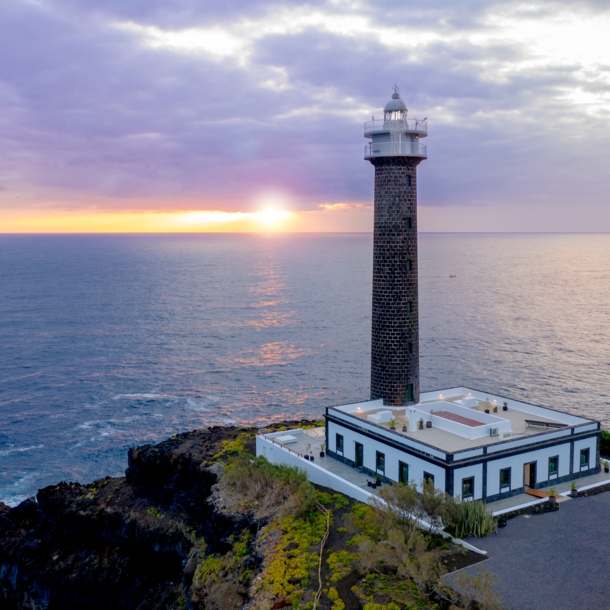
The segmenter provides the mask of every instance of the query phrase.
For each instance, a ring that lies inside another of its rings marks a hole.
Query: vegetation
[[[147,509],[147,513],[152,516],[158,518],[162,518],[162,515],[160,511],[155,507],[150,507]]]
[[[321,513],[312,513],[309,519],[297,518],[286,516],[267,528],[262,537],[262,543],[275,538],[277,532],[281,532],[281,536],[266,560],[260,579],[255,586],[255,591],[259,594],[268,594],[269,599],[285,596],[290,597],[293,602],[302,598],[304,590],[310,581],[313,569],[318,565],[318,555],[312,547],[319,543],[325,531],[326,519]]]
[[[485,504],[480,501],[461,502],[438,489],[430,482],[425,482],[419,491],[414,483],[389,486],[380,490],[375,505],[388,525],[401,528],[405,536],[409,536],[423,520],[428,523],[430,531],[443,527],[453,536],[459,538],[472,536],[483,537],[497,531],[497,522],[487,509]]]
[[[256,458],[244,453],[237,453],[230,458],[217,486],[233,508],[251,513],[256,519],[267,523],[254,540],[235,541],[232,551],[223,557],[202,557],[195,574],[195,583],[202,588],[231,576],[233,568],[247,565],[243,557],[264,548],[259,574],[249,584],[249,595],[256,600],[252,607],[258,610],[271,607],[277,599],[286,598],[294,610],[313,610],[322,604],[333,610],[343,610],[347,604],[345,578],[351,579],[351,594],[368,610],[474,609],[473,600],[477,598],[479,610],[497,610],[501,607],[493,591],[492,577],[487,574],[463,577],[465,584],[458,583],[460,595],[445,584],[442,577],[454,567],[456,558],[466,553],[432,530],[437,527],[452,528],[461,534],[484,535],[495,529],[495,521],[478,502],[459,503],[428,483],[419,490],[414,484],[383,486],[374,506],[352,502],[340,494],[314,490],[303,472],[291,467],[271,464],[262,457]],[[332,548],[321,551],[326,531],[328,510],[335,536]],[[318,564],[322,556],[322,599],[318,602]],[[423,519],[431,525],[424,530],[419,526]]]
[[[610,457],[610,431],[604,430],[601,431],[600,450],[600,454],[607,457]]]
[[[446,512],[446,530],[457,538],[462,538],[471,536],[478,537],[485,537],[497,531],[497,521],[489,512],[486,506],[482,501],[475,500],[466,502],[456,502],[452,508]]]
[[[477,577],[465,576],[464,586],[458,579],[459,595],[445,584],[441,577],[448,572],[447,551],[452,552],[441,536],[419,529],[418,519],[426,518],[430,523],[454,523],[459,516],[461,507],[476,504],[472,502],[457,502],[430,484],[424,485],[419,494],[415,484],[390,486],[382,489],[375,506],[354,505],[350,524],[359,533],[351,540],[356,549],[354,563],[359,571],[365,576],[355,590],[365,607],[402,610],[411,608],[426,609],[439,608],[439,601],[446,608],[471,608],[476,598],[480,609],[495,610],[502,607],[493,589],[493,576],[481,571]],[[490,515],[484,511],[482,522],[486,523]],[[477,523],[472,527],[482,533],[483,527]],[[496,520],[490,519],[494,529]]]
[[[251,454],[239,454],[229,462],[218,484],[220,489],[242,509],[252,510],[257,518],[280,518],[284,516],[303,516],[309,514],[315,508],[316,498],[315,490],[308,480],[305,472],[289,466],[272,464],[263,457],[252,458]]]

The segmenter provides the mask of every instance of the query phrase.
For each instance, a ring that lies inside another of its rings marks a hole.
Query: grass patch
[[[257,518],[280,518],[286,516],[300,517],[311,513],[316,504],[316,492],[308,480],[305,472],[293,467],[272,464],[263,457],[252,458],[250,454],[240,453],[230,460],[221,477],[218,484],[226,497],[232,501],[234,507],[253,512]]]
[[[318,565],[318,553],[314,547],[319,544],[325,532],[326,520],[324,516],[316,511],[304,518],[284,517],[278,520],[268,527],[263,537],[263,542],[279,531],[283,533],[269,556],[256,589],[267,593],[272,600],[277,597],[286,596],[294,600],[301,598],[311,578],[311,571]]]

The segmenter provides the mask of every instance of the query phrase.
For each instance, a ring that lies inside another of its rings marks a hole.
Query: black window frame
[[[344,453],[344,437],[342,434],[336,433],[336,452],[339,453]]]
[[[507,468],[500,469],[499,474],[499,480],[500,492],[504,489],[511,489],[511,478],[512,476],[511,467],[507,467]],[[507,473],[507,475],[508,483],[503,485],[502,482],[502,474],[503,472]]]
[[[385,474],[385,453],[378,451],[376,451],[376,458],[375,462],[376,468],[376,472],[381,472],[384,476]]]
[[[423,479],[424,483],[429,481],[430,482],[434,485],[434,475],[428,472],[424,471],[423,475]]]
[[[409,466],[408,464],[401,461],[399,461],[398,466],[398,482],[401,483],[408,484],[409,482]],[[403,472],[403,469],[406,469],[406,478],[402,476]]]
[[[551,477],[555,478],[558,476],[559,464],[559,456],[557,455],[549,457],[548,468],[549,480]],[[551,466],[553,459],[555,462],[555,470],[551,471]]]
[[[473,498],[474,500],[475,488],[475,478],[476,477],[472,476],[470,477],[466,477],[462,479],[462,499],[468,499]],[[467,494],[464,491],[465,484],[467,483],[470,482],[471,488],[471,492]]]
[[[584,470],[589,469],[590,459],[590,448],[580,449],[580,470]],[[583,461],[583,456],[586,456],[586,462]]]

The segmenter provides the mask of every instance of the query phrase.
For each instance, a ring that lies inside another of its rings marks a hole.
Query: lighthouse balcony
[[[411,157],[427,158],[427,146],[416,141],[412,142],[372,142],[365,145],[364,150],[364,158],[369,159],[379,157],[404,156]]]
[[[422,120],[416,119],[405,119],[401,120],[373,120],[369,121],[364,124],[364,133],[365,137],[370,137],[374,134],[385,132],[397,132],[408,133],[422,137],[427,136],[427,119]]]

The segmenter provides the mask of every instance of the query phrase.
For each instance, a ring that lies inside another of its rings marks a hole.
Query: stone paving
[[[490,558],[482,563],[464,570],[473,573],[483,568],[498,576],[496,588],[506,606],[512,610],[606,610],[610,608],[608,545],[610,538],[610,493],[601,493],[595,496],[583,497],[560,504],[559,511],[537,515],[522,515],[508,521],[508,526],[488,538],[467,540],[487,552]],[[447,579],[452,584],[457,575],[450,575]]]
[[[517,507],[524,505],[532,505],[543,502],[546,500],[536,498],[524,493],[512,497],[488,504],[489,509],[496,515],[513,510]],[[578,489],[580,489],[594,485],[601,485],[605,483],[610,483],[610,474],[602,472],[578,479],[575,482]],[[557,494],[563,494],[569,492],[571,487],[571,481],[541,488],[542,491],[548,491],[551,486],[555,487]],[[610,600],[608,606],[610,609]]]

